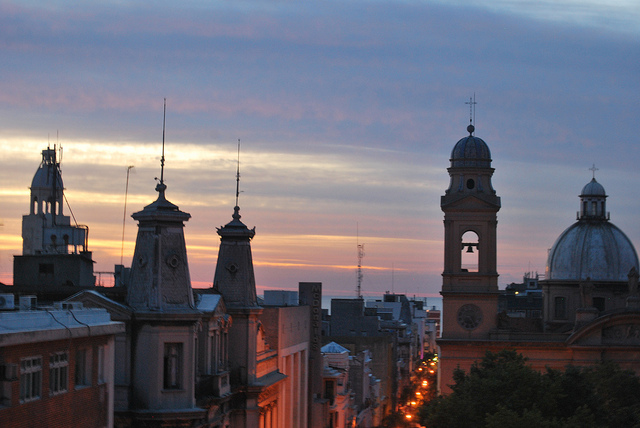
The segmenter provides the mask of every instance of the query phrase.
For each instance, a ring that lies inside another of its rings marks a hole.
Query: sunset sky
[[[89,226],[89,249],[94,252],[95,271],[111,271],[120,260],[126,170],[132,164],[126,218],[124,265],[130,265],[137,228],[130,215],[156,199],[154,178],[160,175],[163,97],[167,99],[165,179],[168,199],[192,216],[185,229],[193,287],[211,286],[220,241],[215,229],[230,221],[234,206],[237,140],[241,139],[240,213],[246,225],[257,229],[252,245],[258,289],[295,289],[300,281],[323,281],[325,294],[354,295],[356,286],[357,243],[365,244],[363,292],[368,295],[389,291],[435,297],[440,289],[443,264],[443,215],[438,203],[448,185],[449,155],[469,124],[469,98],[476,95],[475,133],[490,146],[495,170],[493,184],[503,203],[498,216],[498,266],[500,287],[521,279],[524,271],[544,272],[547,252],[561,232],[575,221],[581,188],[592,178],[591,165],[597,165],[596,178],[606,189],[611,220],[638,246],[640,242],[640,7],[637,1],[569,0],[531,2],[526,0],[418,1],[409,0],[323,1],[180,1],[136,2],[0,1],[0,282],[12,283],[13,255],[21,253],[21,218],[29,209],[29,186],[46,146],[63,145],[62,169],[67,198],[77,222]]]

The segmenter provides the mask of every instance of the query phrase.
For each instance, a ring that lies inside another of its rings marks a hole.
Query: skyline
[[[160,175],[163,98],[167,97],[165,181],[168,199],[193,216],[184,227],[193,287],[211,285],[219,243],[215,228],[230,222],[235,200],[237,142],[240,138],[240,215],[248,228],[257,227],[252,245],[257,289],[296,289],[299,281],[321,281],[327,294],[356,294],[357,242],[365,245],[363,293],[368,296],[390,290],[411,295],[438,295],[443,264],[443,215],[438,202],[448,185],[449,156],[455,143],[467,134],[470,97],[476,96],[476,135],[489,144],[495,169],[493,184],[503,203],[498,216],[498,266],[500,289],[529,271],[544,273],[547,252],[561,232],[574,222],[581,188],[592,178],[591,166],[607,193],[611,219],[637,246],[640,240],[636,181],[640,178],[637,121],[640,111],[640,10],[631,2],[548,2],[537,6],[521,1],[481,1],[448,5],[441,1],[390,1],[307,4],[253,1],[228,3],[188,2],[178,7],[169,2],[151,5],[108,2],[76,8],[69,2],[0,3],[0,52],[5,60],[0,72],[1,147],[4,152],[1,171],[0,282],[11,283],[12,256],[21,253],[21,216],[28,212],[29,186],[46,145],[63,145],[62,173],[70,206],[79,223],[89,225],[89,249],[94,252],[95,271],[111,271],[120,258],[126,170],[132,164],[126,215],[125,265],[130,265],[137,228],[130,216],[156,199],[154,178]]]

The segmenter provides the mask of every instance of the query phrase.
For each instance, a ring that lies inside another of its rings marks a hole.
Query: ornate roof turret
[[[166,199],[165,192],[167,187],[164,183],[164,125],[163,128],[163,152],[161,160],[161,177],[155,189],[159,194],[156,200],[131,216],[139,222],[135,249],[131,269],[127,301],[128,305],[141,312],[156,311],[195,311],[195,307],[191,285],[184,234],[184,224],[191,216]]]
[[[221,239],[213,286],[223,296],[228,308],[241,307],[258,307],[250,242],[255,235],[255,227],[250,229],[240,221],[239,206],[234,206],[233,220],[223,227],[216,229]]]
[[[213,288],[223,295],[227,308],[254,308],[258,307],[250,241],[255,237],[255,228],[249,229],[240,219],[238,200],[239,196],[239,181],[240,177],[239,168],[239,156],[240,140],[238,140],[238,162],[236,178],[236,203],[231,222],[222,227],[216,229],[221,239],[214,279]]]

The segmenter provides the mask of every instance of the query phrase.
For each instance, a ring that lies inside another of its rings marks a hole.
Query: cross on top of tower
[[[471,96],[468,102],[465,102],[466,105],[467,103],[470,107],[470,124],[473,124],[475,121],[475,105],[477,104],[475,100],[475,92],[472,98]]]
[[[593,166],[588,170],[591,170],[593,174],[593,177],[591,178],[595,179],[595,172],[599,170],[599,169],[595,167],[595,164],[593,164]]]

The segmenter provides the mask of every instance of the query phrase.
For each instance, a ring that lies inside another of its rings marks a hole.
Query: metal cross
[[[594,165],[590,168],[588,169],[591,170],[593,173],[593,179],[595,179],[595,172],[600,169],[595,167],[595,164],[592,164]]]
[[[469,102],[465,102],[466,105],[467,103],[470,107],[470,124],[473,124],[474,120],[475,112],[475,105],[477,104],[475,101],[475,92],[472,99],[470,96]]]

